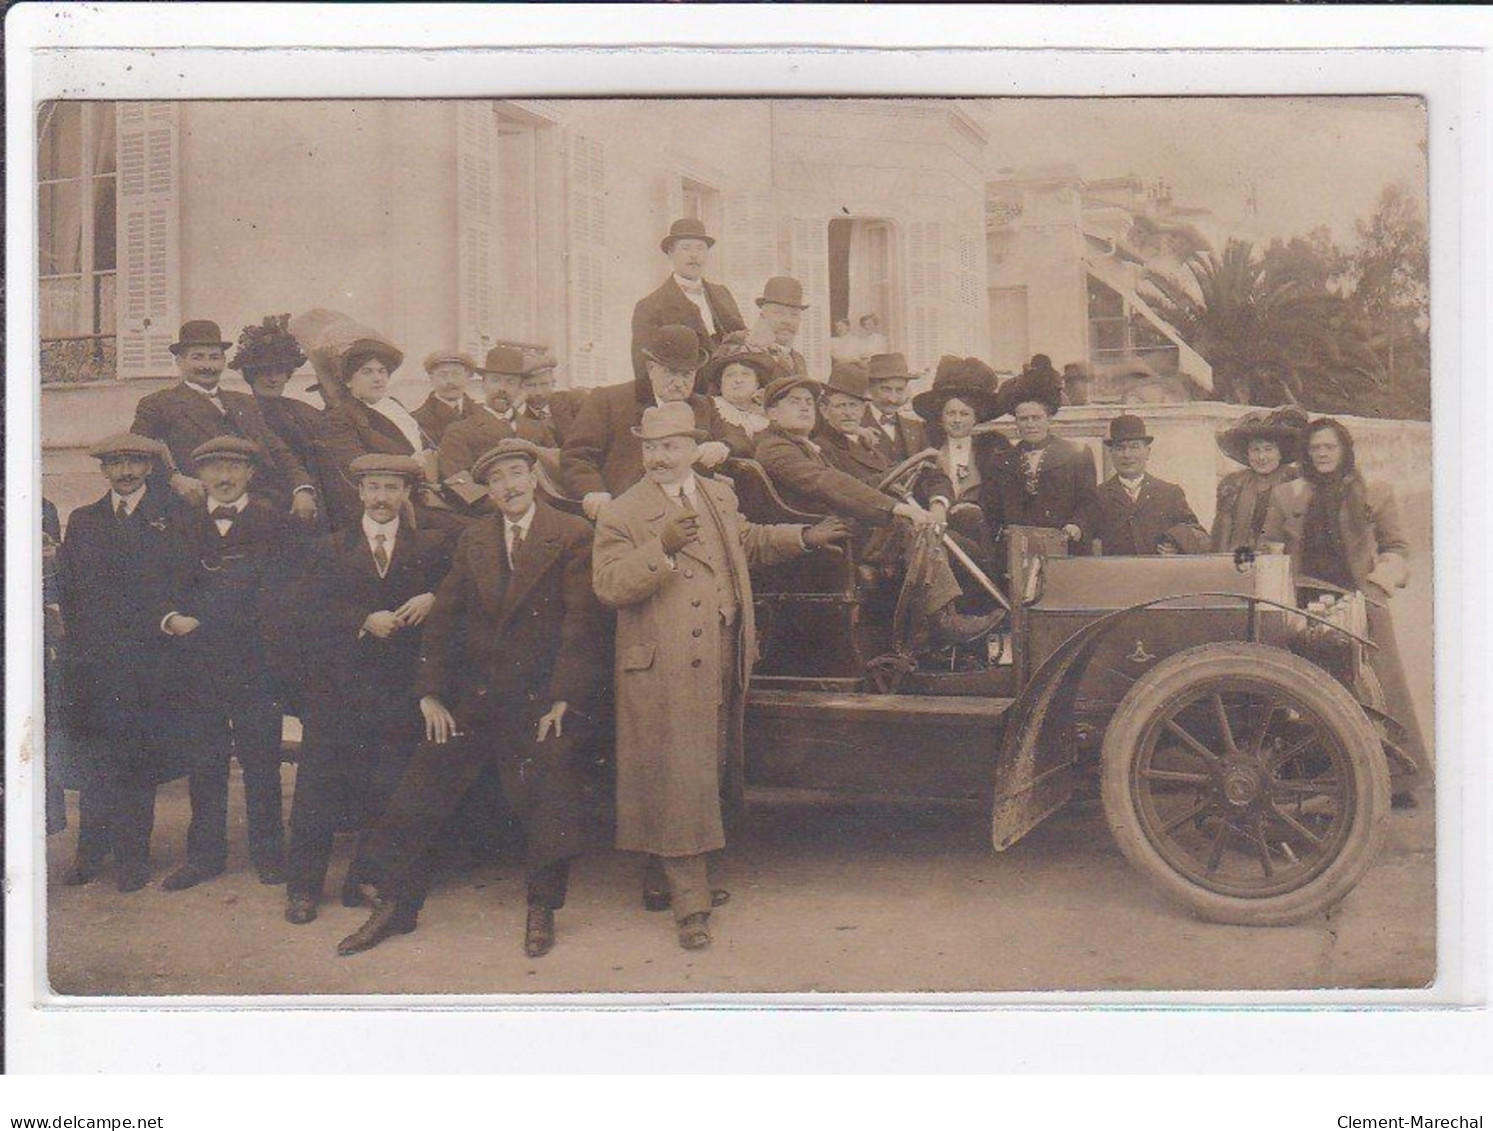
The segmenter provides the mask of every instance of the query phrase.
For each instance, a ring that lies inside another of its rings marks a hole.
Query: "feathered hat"
[[[235,354],[228,364],[229,368],[242,373],[246,380],[252,381],[256,377],[268,372],[293,371],[307,362],[307,356],[288,328],[291,315],[287,314],[265,316],[260,325],[244,327],[239,337]]]

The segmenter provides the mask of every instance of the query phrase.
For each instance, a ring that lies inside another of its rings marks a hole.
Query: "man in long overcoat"
[[[705,854],[725,846],[721,799],[722,772],[740,773],[743,697],[757,649],[749,567],[773,565],[844,537],[844,523],[831,518],[813,526],[751,524],[740,515],[734,492],[721,482],[696,476],[693,468],[702,434],[688,405],[675,403],[648,408],[638,430],[647,470],[645,479],[602,508],[596,534],[593,577],[597,597],[618,612],[616,651],[617,848],[658,857],[667,882],[682,946],[692,950],[710,944],[707,922],[712,902]]]
[[[1146,472],[1152,441],[1141,418],[1126,413],[1111,420],[1110,436],[1106,441],[1117,473],[1098,488],[1096,515],[1093,531],[1105,556],[1205,553],[1211,548],[1208,532],[1200,525],[1181,487]]]
[[[706,281],[703,276],[714,240],[699,219],[683,218],[674,222],[659,246],[670,262],[671,274],[659,287],[636,304],[632,320],[632,364],[635,381],[646,382],[648,373],[644,352],[658,330],[666,326],[683,325],[695,331],[709,350],[719,345],[729,333],[747,329],[734,298],[725,286]]]
[[[426,732],[383,817],[373,829],[355,870],[369,878],[374,911],[368,922],[338,948],[343,955],[364,951],[390,935],[412,929],[427,888],[431,847],[489,764],[496,762],[505,795],[525,827],[528,913],[524,949],[531,958],[545,954],[554,944],[554,914],[565,902],[570,860],[594,845],[602,820],[594,754],[598,711],[610,653],[609,620],[591,588],[591,526],[536,499],[538,449],[524,440],[509,437],[479,459],[473,474],[487,486],[497,513],[477,521],[464,534],[425,625],[416,684]]]
[[[156,785],[183,774],[169,743],[176,708],[172,643],[160,628],[189,561],[185,533],[189,520],[186,504],[155,478],[169,457],[163,444],[143,436],[120,433],[91,448],[111,486],[103,498],[73,511],[57,559],[58,598],[64,627],[69,751],[75,761],[79,795],[80,825],[75,859],[62,881],[70,886],[90,883],[111,851],[115,858],[120,891],[136,891],[147,883]]]
[[[419,739],[419,711],[413,686],[421,627],[450,561],[449,533],[413,528],[406,508],[414,485],[422,481],[423,465],[410,457],[369,454],[350,464],[364,510],[360,522],[317,541],[307,555],[291,600],[296,613],[293,640],[302,667],[301,710],[303,737],[290,824],[286,919],[295,924],[307,923],[316,917],[336,831],[350,821],[365,829],[382,811]],[[343,887],[344,903],[358,904],[357,874],[351,871]]]

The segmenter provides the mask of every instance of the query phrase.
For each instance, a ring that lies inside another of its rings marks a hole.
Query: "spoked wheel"
[[[1388,773],[1376,732],[1352,696],[1325,672],[1291,653],[1253,643],[1203,645],[1169,657],[1134,685],[1110,721],[1103,747],[1103,795],[1107,819],[1125,856],[1170,895],[1207,920],[1248,925],[1277,925],[1297,921],[1330,907],[1358,882],[1378,852],[1389,807]]]

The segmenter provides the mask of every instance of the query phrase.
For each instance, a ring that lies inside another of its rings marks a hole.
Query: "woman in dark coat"
[[[761,408],[762,391],[777,374],[775,361],[768,354],[753,349],[746,341],[746,332],[732,333],[714,350],[710,359],[701,370],[700,377],[722,421],[722,438],[731,449],[733,457],[751,457],[756,436],[767,428],[768,421]]]
[[[939,452],[936,466],[919,481],[915,493],[919,502],[933,512],[935,519],[975,543],[982,561],[990,560],[993,534],[987,515],[1000,512],[996,488],[999,463],[1011,449],[1011,443],[997,431],[974,435],[976,425],[992,419],[1000,413],[996,403],[994,371],[975,358],[945,357],[940,361],[932,388],[913,397],[913,409],[926,423],[926,441]]]
[[[1299,584],[1316,581],[1364,596],[1367,612],[1367,636],[1377,646],[1368,659],[1383,691],[1386,712],[1404,727],[1408,754],[1429,774],[1429,754],[1423,746],[1388,607],[1393,591],[1407,585],[1409,547],[1392,489],[1386,484],[1369,482],[1357,471],[1353,439],[1346,426],[1331,418],[1319,418],[1306,426],[1303,477],[1274,489],[1262,533],[1263,543],[1281,543],[1294,560]],[[1403,805],[1409,798],[1403,792],[1395,797]]]
[[[1219,450],[1244,467],[1221,478],[1218,488],[1215,517],[1211,534],[1212,550],[1228,554],[1240,549],[1258,550],[1273,491],[1280,485],[1297,479],[1302,432],[1308,422],[1304,413],[1294,407],[1247,413],[1218,435]]]

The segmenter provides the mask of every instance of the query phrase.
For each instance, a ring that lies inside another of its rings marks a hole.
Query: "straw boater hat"
[[[113,434],[97,442],[90,447],[88,454],[92,457],[101,461],[116,457],[131,457],[153,459],[165,462],[168,453],[165,445],[152,438],[129,432]]]
[[[199,466],[212,460],[231,460],[243,462],[253,465],[259,462],[262,452],[258,444],[243,438],[229,435],[216,437],[205,442],[194,449],[191,456],[193,463]]]
[[[757,375],[759,386],[765,386],[776,375],[777,365],[771,356],[755,349],[747,343],[747,331],[736,331],[726,337],[700,371],[700,378],[712,392],[718,392],[723,372],[732,364],[742,364],[749,368]]]
[[[287,328],[291,315],[287,314],[266,316],[260,325],[245,327],[240,334],[235,355],[228,363],[228,368],[241,372],[246,380],[252,383],[257,377],[273,372],[293,372],[308,360],[300,344]]]
[[[1244,414],[1231,425],[1219,432],[1217,442],[1219,449],[1232,460],[1243,465],[1248,465],[1248,444],[1253,439],[1269,439],[1280,447],[1282,464],[1294,462],[1300,458],[1302,441],[1307,424],[1306,414],[1293,406],[1269,410],[1257,410]]]
[[[672,223],[669,233],[661,240],[660,248],[667,255],[678,240],[693,239],[702,241],[710,248],[716,241],[707,232],[702,221],[694,218],[682,218]]]
[[[518,437],[509,437],[502,440],[494,447],[485,452],[475,461],[471,470],[471,478],[478,483],[486,485],[490,471],[503,461],[516,458],[525,460],[532,468],[539,460],[539,448],[531,442]]]
[[[178,336],[178,340],[167,347],[173,355],[177,355],[183,350],[198,346],[211,347],[226,350],[233,344],[225,340],[217,323],[209,320],[193,320],[182,324]]]
[[[632,434],[642,440],[657,440],[679,435],[689,435],[699,442],[708,439],[708,433],[698,428],[693,408],[686,402],[670,402],[664,404],[649,406],[643,412],[640,426],[631,428]]]

